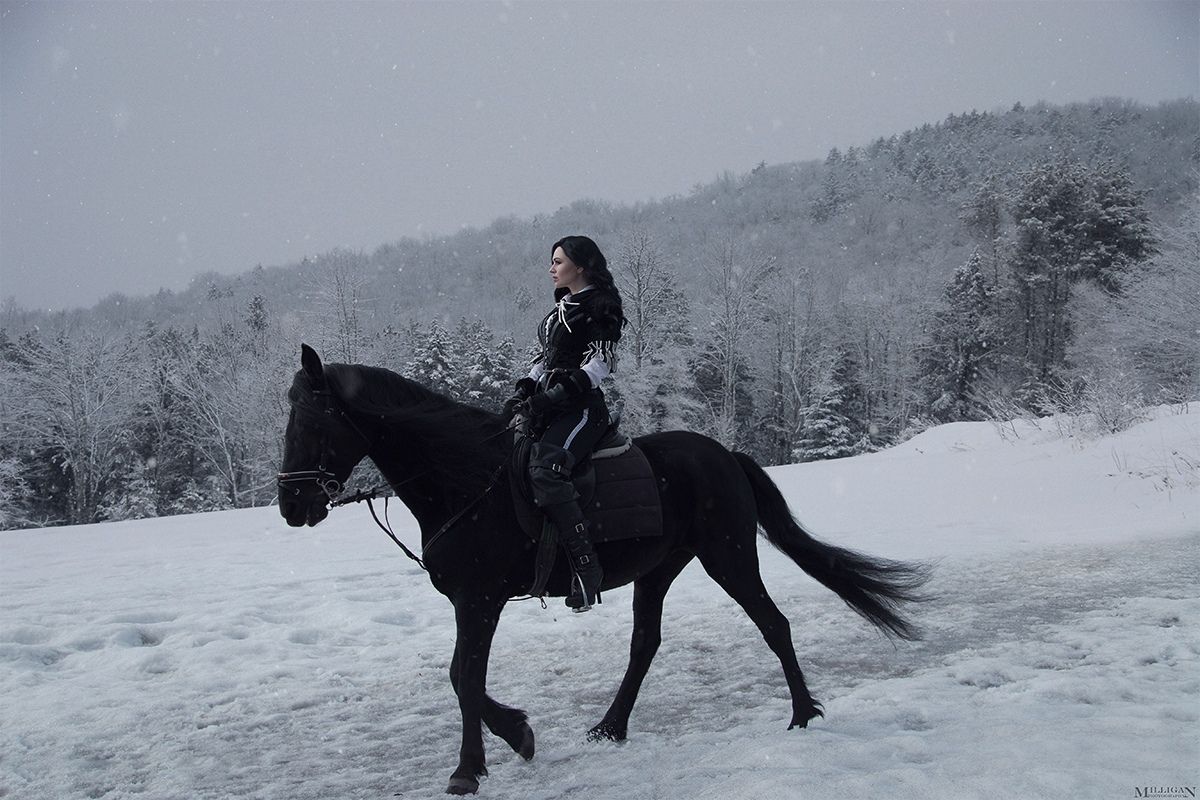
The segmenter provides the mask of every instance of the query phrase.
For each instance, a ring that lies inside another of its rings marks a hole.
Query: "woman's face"
[[[558,247],[554,250],[549,271],[554,283],[555,289],[566,288],[573,293],[587,285],[583,269],[579,267],[567,257],[562,247]]]

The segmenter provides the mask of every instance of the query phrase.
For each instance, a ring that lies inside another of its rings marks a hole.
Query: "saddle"
[[[613,424],[605,433],[590,456],[577,464],[572,475],[581,510],[588,521],[589,534],[593,544],[662,535],[662,511],[654,474],[643,452]],[[541,596],[558,551],[557,532],[534,502],[532,490],[529,484],[528,465],[533,439],[518,436],[510,467],[512,497],[517,519],[524,532],[539,548],[532,596]]]

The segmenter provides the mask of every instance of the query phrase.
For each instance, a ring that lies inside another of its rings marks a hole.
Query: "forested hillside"
[[[284,267],[257,267],[233,277],[207,273],[185,292],[109,298],[91,309],[47,316],[8,306],[0,313],[0,527],[76,523],[267,503],[273,496],[288,386],[303,340],[319,348],[326,360],[384,365],[469,402],[497,407],[526,360],[536,321],[549,305],[548,245],[566,232],[590,234],[607,251],[628,315],[618,375],[609,390],[632,433],[683,427],[708,433],[769,463],[831,458],[885,446],[932,422],[1061,410],[1090,411],[1098,425],[1119,429],[1144,404],[1200,394],[1200,110],[1193,99],[1147,107],[1116,99],[1065,107],[1041,105],[998,113],[973,112],[857,147],[833,150],[824,161],[760,166],[660,201],[619,207],[586,200],[533,219],[508,218],[446,237],[388,243],[371,253],[333,251]]]

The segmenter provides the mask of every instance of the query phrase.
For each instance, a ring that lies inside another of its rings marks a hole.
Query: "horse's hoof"
[[[587,732],[587,739],[594,742],[601,741],[611,741],[618,742],[625,741],[627,733],[625,729],[608,723],[601,722]]]
[[[824,717],[824,713],[819,704],[814,704],[813,707],[802,712],[795,712],[792,720],[788,727],[788,731],[798,727],[805,730],[811,720],[818,717]]]
[[[449,782],[446,794],[455,795],[461,795],[476,794],[479,788],[479,784],[478,780],[467,778],[452,777]]]
[[[527,723],[523,727],[523,736],[519,747],[513,749],[526,761],[532,760],[535,754],[535,742],[533,730]]]

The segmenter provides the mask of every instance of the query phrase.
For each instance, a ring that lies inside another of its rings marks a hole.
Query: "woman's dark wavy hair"
[[[582,268],[590,283],[595,289],[602,290],[615,305],[614,312],[624,326],[627,321],[622,310],[622,301],[614,279],[608,267],[606,258],[596,243],[590,237],[579,235],[565,236],[553,244],[551,248],[552,255],[557,248],[561,247],[568,258],[577,266]]]

